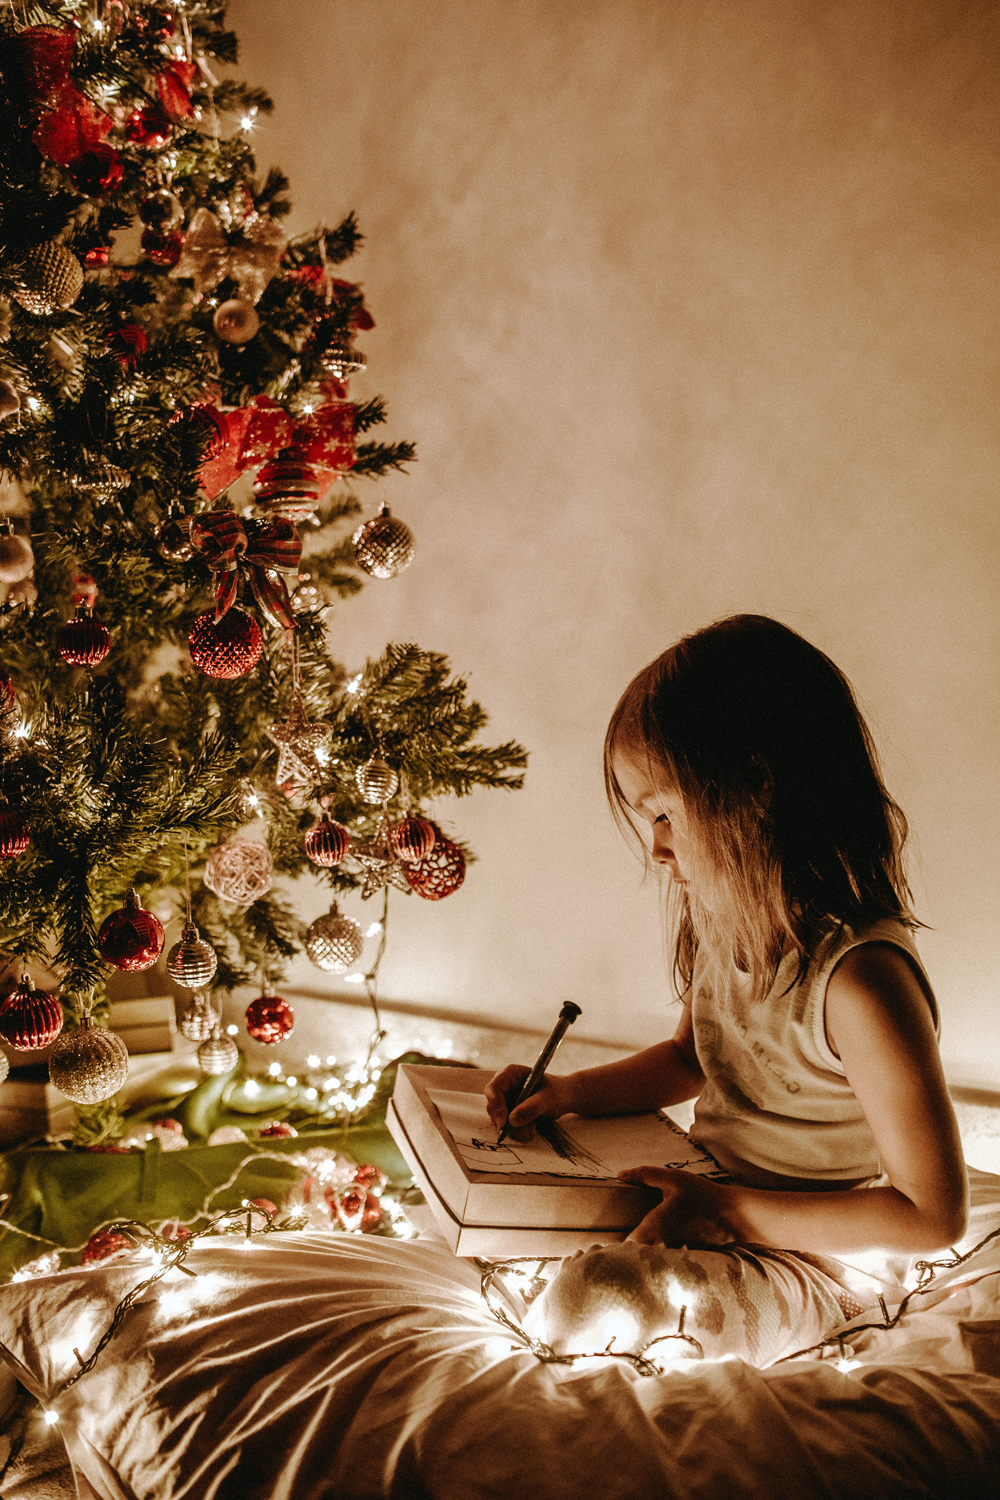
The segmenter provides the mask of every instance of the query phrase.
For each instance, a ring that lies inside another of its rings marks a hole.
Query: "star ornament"
[[[364,867],[365,873],[361,894],[363,900],[369,899],[389,883],[407,894],[412,894],[412,888],[407,877],[405,864],[393,856],[388,847],[386,835],[388,820],[383,817],[373,838],[369,840],[351,840],[350,853]]]
[[[266,736],[278,749],[279,755],[275,778],[279,785],[291,781],[308,784],[316,780],[328,759],[328,747],[331,736],[331,728],[310,721],[300,697],[295,697],[286,723],[272,725],[266,732]]]

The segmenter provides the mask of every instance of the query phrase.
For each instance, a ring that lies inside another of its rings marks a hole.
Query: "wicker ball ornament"
[[[0,524],[0,581],[10,583],[18,582],[25,578],[34,570],[34,557],[30,543],[23,537],[16,534],[9,520]]]
[[[259,624],[245,611],[234,605],[216,622],[214,609],[208,610],[196,617],[189,633],[189,644],[192,662],[204,674],[217,679],[235,679],[246,675],[255,667],[261,656],[263,648],[263,639]]]
[[[32,1051],[47,1047],[59,1036],[63,1023],[63,1011],[59,1001],[55,995],[35,988],[29,976],[24,973],[19,984],[0,1004],[0,1037],[11,1046],[19,1050]]]
[[[219,338],[226,342],[236,345],[246,344],[257,334],[260,324],[259,316],[250,302],[240,298],[234,298],[222,303],[216,311],[213,318],[213,328]]]
[[[203,997],[194,998],[191,1005],[181,1016],[179,1024],[182,1035],[190,1041],[203,1042],[209,1038],[216,1023],[216,1015]]]
[[[291,1035],[294,1027],[294,1015],[292,1006],[279,995],[262,995],[248,1006],[245,1015],[245,1022],[248,1034],[254,1039],[265,1045],[277,1045]]]
[[[208,984],[216,972],[218,961],[215,951],[202,937],[196,925],[190,921],[184,925],[180,939],[169,952],[166,965],[168,977],[180,986],[192,989],[199,989]]]
[[[105,919],[98,933],[98,948],[105,961],[117,969],[127,972],[137,972],[152,967],[159,957],[164,945],[164,929],[156,916],[141,906],[136,890],[132,888],[127,892],[123,907],[112,913]]]
[[[80,605],[73,617],[63,625],[58,637],[58,652],[67,665],[90,667],[97,665],[109,655],[111,644],[110,633],[106,627],[91,616],[88,606]]]
[[[341,862],[347,853],[350,837],[347,828],[341,824],[324,816],[309,829],[305,836],[305,850],[309,859],[315,864],[326,867],[331,867]]]
[[[312,963],[326,972],[344,972],[359,958],[364,946],[364,937],[360,925],[354,920],[339,913],[338,904],[334,902],[328,913],[316,919],[307,930],[305,937],[305,949]]]
[[[419,861],[406,867],[406,877],[411,887],[419,896],[429,900],[440,900],[454,893],[463,883],[466,872],[466,858],[461,848],[443,835],[440,829],[434,823],[435,842],[429,853]]]
[[[210,1076],[220,1076],[231,1071],[236,1064],[239,1056],[238,1050],[232,1039],[222,1033],[221,1028],[216,1024],[207,1040],[200,1045],[197,1053],[199,1065],[204,1073]]]
[[[14,297],[27,311],[36,315],[48,315],[59,309],[66,309],[75,302],[83,287],[84,273],[80,262],[72,252],[58,241],[51,240],[34,245],[28,252],[23,262],[19,284],[13,292]]]
[[[21,810],[6,804],[0,804],[0,859],[14,859],[24,852],[30,841],[30,825]]]
[[[63,1033],[49,1058],[49,1076],[53,1085],[74,1102],[85,1105],[96,1104],[112,1097],[122,1088],[128,1076],[128,1050],[122,1038],[106,1029],[93,1026],[89,1017],[84,1017],[79,1028]]]
[[[270,889],[273,877],[273,860],[266,846],[256,841],[238,838],[233,838],[215,847],[208,856],[204,877],[205,884],[220,898],[241,906],[249,906]]]
[[[387,842],[392,855],[407,864],[414,864],[424,859],[431,852],[436,840],[435,826],[425,819],[413,816],[409,816],[389,826],[387,833]]]
[[[381,756],[373,756],[356,770],[355,777],[360,793],[367,802],[374,804],[386,803],[398,788],[398,774]]]
[[[413,534],[403,522],[393,517],[387,505],[383,504],[376,516],[358,529],[352,539],[357,565],[371,576],[382,579],[397,577],[412,561],[415,551]]]

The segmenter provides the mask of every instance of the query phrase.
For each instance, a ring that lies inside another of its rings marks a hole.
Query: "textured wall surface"
[[[829,652],[855,682],[884,752],[889,783],[911,818],[923,951],[942,1001],[945,1051],[953,1078],[1000,1086],[997,748],[997,275],[1000,8],[983,0],[354,0],[235,0],[229,15],[243,42],[240,72],[272,91],[278,112],[254,131],[261,167],[279,162],[292,178],[296,228],[357,209],[368,244],[347,272],[363,281],[379,327],[362,341],[371,365],[357,392],[389,398],[392,436],[416,438],[421,462],[380,489],[418,534],[419,558],[404,576],[336,609],[331,626],[335,651],[352,667],[395,637],[447,652],[491,713],[493,737],[520,737],[533,752],[527,790],[511,796],[483,793],[439,810],[481,853],[461,893],[441,904],[396,900],[382,988],[385,996],[545,1026],[565,997],[584,1006],[580,1029],[612,1041],[649,1041],[673,1029],[654,892],[613,831],[601,792],[600,747],[607,717],[628,677],[675,636],[737,609],[773,613]],[[304,963],[294,977],[316,989],[326,980]],[[304,915],[320,910],[320,893],[302,895]]]

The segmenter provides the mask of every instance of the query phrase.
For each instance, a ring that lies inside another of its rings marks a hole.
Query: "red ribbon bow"
[[[243,521],[231,512],[207,512],[194,518],[190,530],[190,542],[204,557],[216,576],[216,599],[215,616],[217,623],[235,602],[238,588],[240,569],[244,569],[258,604],[267,619],[277,627],[287,630],[295,629],[295,622],[283,573],[298,574],[302,546],[294,522],[279,516],[267,522]]]

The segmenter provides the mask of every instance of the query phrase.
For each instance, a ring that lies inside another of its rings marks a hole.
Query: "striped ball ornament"
[[[348,830],[340,823],[324,816],[307,831],[305,838],[305,850],[310,860],[319,866],[330,867],[341,863],[347,852],[350,838]]]
[[[47,1047],[59,1036],[63,1023],[63,1012],[59,1001],[55,995],[35,988],[29,976],[25,973],[17,987],[0,1004],[0,1037],[11,1046],[19,1050],[32,1051]]]
[[[425,858],[431,851],[434,846],[436,838],[435,828],[428,820],[414,816],[409,816],[389,826],[387,833],[387,840],[391,853],[398,859],[407,864],[415,863]]]
[[[20,809],[4,804],[0,804],[0,859],[13,859],[23,853],[30,841],[30,825]]]
[[[109,654],[111,645],[110,634],[106,627],[92,617],[87,605],[81,605],[72,619],[64,624],[58,636],[58,653],[68,665],[75,666],[93,667],[103,661]]]

